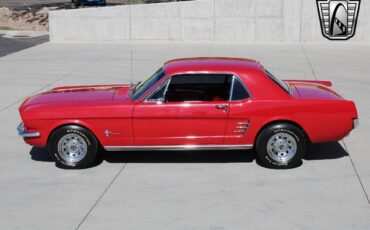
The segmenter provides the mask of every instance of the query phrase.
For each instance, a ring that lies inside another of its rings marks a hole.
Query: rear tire
[[[278,123],[267,127],[261,132],[257,139],[256,145],[258,158],[260,162],[264,166],[270,168],[282,169],[293,168],[298,166],[302,163],[302,159],[306,151],[306,139],[303,131],[299,128],[291,124],[287,123]]]
[[[49,145],[48,144],[50,156],[55,160],[57,166],[61,168],[72,169],[81,169],[85,168],[89,166],[93,163],[97,156],[98,150],[98,141],[92,133],[86,129],[79,126],[72,125],[68,125],[60,128],[54,131],[50,138]]]

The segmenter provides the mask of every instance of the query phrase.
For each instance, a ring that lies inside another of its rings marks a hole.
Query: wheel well
[[[54,133],[57,130],[63,127],[68,126],[77,126],[85,129],[91,133],[96,139],[99,146],[101,146],[100,142],[96,135],[91,130],[85,126],[78,124],[70,123],[66,123],[68,124],[63,124],[56,127],[51,131],[49,135],[46,143],[47,143],[48,146],[49,144],[49,142],[51,137]]]
[[[280,123],[287,123],[292,125],[300,129],[303,133],[305,137],[307,142],[309,143],[311,142],[309,137],[307,133],[303,127],[297,123],[293,121],[287,120],[277,120],[269,122],[262,127],[258,132],[256,136],[255,141],[256,142],[261,132],[266,128],[269,126]],[[256,143],[255,142],[255,147],[256,145]]]

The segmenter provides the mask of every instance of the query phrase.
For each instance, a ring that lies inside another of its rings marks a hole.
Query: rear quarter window
[[[280,87],[289,94],[290,94],[290,87],[284,82],[276,77],[267,70],[265,68],[264,71],[266,75],[267,76],[276,83]]]
[[[234,80],[234,82],[232,96],[232,101],[236,101],[245,99],[250,97],[250,96],[245,87],[238,77],[235,77]]]

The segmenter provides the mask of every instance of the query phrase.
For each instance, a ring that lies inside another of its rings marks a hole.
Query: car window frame
[[[166,88],[164,92],[164,93],[163,97],[165,95],[168,89],[170,83],[172,79],[172,76],[167,78],[162,82],[153,90],[149,93],[148,94],[144,99],[143,101],[146,102],[161,102],[157,100],[150,100],[150,96],[151,97],[156,93],[163,87],[165,86]],[[166,83],[166,87],[165,85]]]
[[[133,101],[141,101],[141,98],[146,98],[147,93],[150,92],[152,88],[156,88],[156,85],[160,84],[167,79],[167,74],[164,68],[165,67],[161,67],[153,74],[147,79],[144,82],[150,78],[155,74],[159,72],[163,73],[163,76],[156,82],[139,96],[140,97],[135,98],[134,94],[137,92],[135,92],[133,95],[130,91],[129,96]]]
[[[265,68],[263,68],[263,71],[265,75],[266,76],[276,84],[288,94],[290,95],[292,92],[292,90],[290,86],[282,80],[277,77],[270,72],[270,71]]]
[[[201,74],[208,75],[229,75],[232,77],[230,87],[230,93],[228,99],[229,100],[221,101],[217,101],[220,102],[236,102],[245,100],[253,98],[252,97],[252,95],[248,89],[243,81],[237,74],[228,72],[211,72],[213,73],[207,72],[186,72],[182,73],[177,73],[173,75],[167,77],[165,76],[163,81],[158,83],[158,85],[152,90],[143,98],[142,102],[151,103],[155,102],[160,103],[165,103],[158,101],[154,100],[150,100],[150,97],[154,95],[160,89],[165,85],[163,84],[167,84],[166,89],[163,96],[165,97],[166,92],[173,77],[180,75],[203,75]],[[232,96],[234,95],[234,87],[235,79],[238,79],[247,93],[248,97],[243,99],[237,100],[232,100]],[[210,101],[184,101],[180,102],[176,102],[178,103],[205,102],[212,102]]]
[[[167,87],[168,87],[172,78],[176,76],[183,75],[229,75],[232,77],[236,74],[226,72],[185,72],[183,73],[177,73],[165,78],[163,81],[158,84],[158,86],[154,88],[151,92],[146,95],[142,101],[145,102],[156,102],[154,101],[148,100],[151,96],[159,90],[163,85],[164,84],[169,80]],[[202,102],[211,102],[209,101],[184,101],[182,102],[170,102],[173,103],[179,103]],[[227,102],[229,101],[230,97],[228,97],[228,100],[222,101],[218,101],[221,102]],[[232,80],[234,79],[232,79],[230,85],[231,88],[232,86]]]
[[[244,83],[238,75],[234,74],[233,73],[233,77],[231,87],[232,87],[230,91],[231,92],[229,96],[230,96],[229,101],[231,102],[235,102],[242,101],[247,99],[251,99],[252,97],[252,95]],[[248,95],[248,97],[238,100],[233,100],[232,98],[234,94],[234,90],[235,80],[236,78],[241,84],[244,89]]]

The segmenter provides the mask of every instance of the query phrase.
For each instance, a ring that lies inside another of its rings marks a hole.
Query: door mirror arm
[[[150,99],[146,101],[149,102],[156,102],[158,104],[163,104],[165,102],[164,98],[158,98],[156,99]]]

